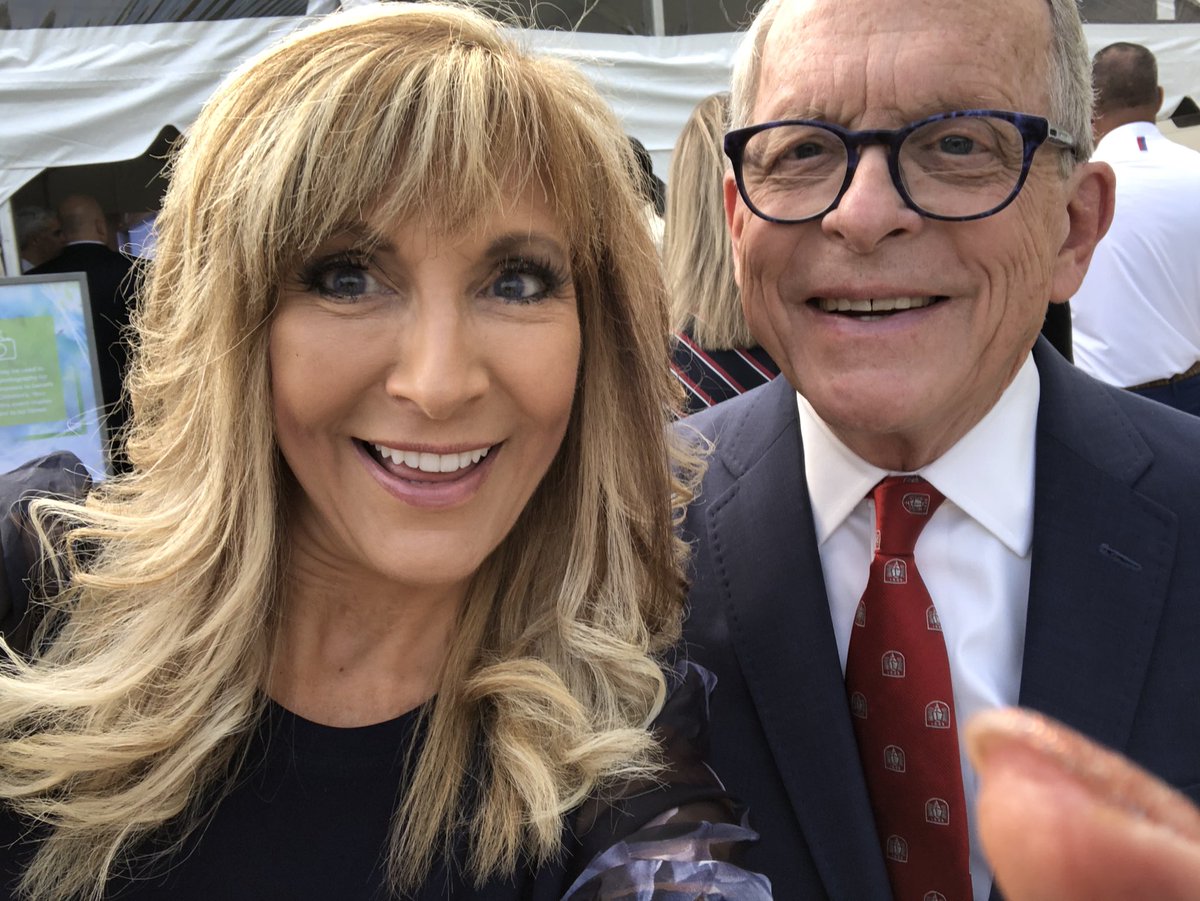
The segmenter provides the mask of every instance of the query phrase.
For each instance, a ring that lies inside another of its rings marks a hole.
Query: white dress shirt
[[[941,457],[917,472],[947,497],[920,534],[915,549],[915,561],[940,617],[948,653],[959,733],[972,714],[988,708],[1015,704],[1018,700],[1028,597],[1033,516],[1035,431],[1040,385],[1032,355],[985,417]],[[803,397],[797,393],[808,490],[811,499],[818,545],[840,659],[844,672],[855,611],[866,586],[874,541],[874,503],[868,496],[879,481],[889,473],[857,457],[832,432]],[[982,853],[975,817],[976,779],[963,751],[961,760],[970,834],[972,880],[976,901],[987,900],[993,879]]]
[[[1079,367],[1100,380],[1126,388],[1185,372],[1200,359],[1200,254],[1196,245],[1200,230],[1200,153],[1166,139],[1152,122],[1135,122],[1115,128],[1100,140],[1092,159],[1109,163],[1116,173],[1116,202],[1112,227],[1097,246],[1087,273],[1079,291],[1071,299],[1074,359]]]

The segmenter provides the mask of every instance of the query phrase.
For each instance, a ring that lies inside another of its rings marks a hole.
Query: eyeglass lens
[[[938,216],[965,217],[986,213],[1005,202],[1017,186],[1023,172],[1024,138],[1015,124],[995,117],[961,117],[928,122],[907,135],[900,146],[897,166],[904,189],[912,203],[925,212]],[[821,215],[835,201],[844,183],[848,164],[847,147],[837,133],[819,126],[787,124],[757,132],[746,144],[742,161],[742,179],[749,201],[761,213],[777,219],[796,220]]]

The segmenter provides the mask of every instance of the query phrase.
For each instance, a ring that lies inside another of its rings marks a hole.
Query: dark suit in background
[[[860,765],[827,600],[806,483],[795,393],[785,379],[779,380],[685,421],[717,443],[698,500],[693,503],[684,528],[695,549],[686,642],[690,657],[718,674],[710,762],[734,794],[749,803],[751,822],[763,837],[746,855],[745,865],[770,876],[779,898],[889,898],[889,888]],[[1194,464],[1200,429],[1194,419],[1101,384],[1072,368],[1042,340],[1034,351],[1042,388],[1037,424],[1032,569],[1019,703],[1051,715],[1125,754],[1200,800],[1200,553],[1200,491]]]
[[[68,244],[60,256],[29,271],[28,275],[80,272],[86,273],[103,400],[108,415],[107,422],[111,434],[123,426],[127,416],[120,401],[124,374],[127,363],[127,348],[122,336],[129,323],[132,293],[131,274],[133,264],[130,259],[100,243],[91,241]]]
[[[1069,301],[1050,304],[1040,332],[1061,355],[1070,362],[1074,363],[1072,321]]]

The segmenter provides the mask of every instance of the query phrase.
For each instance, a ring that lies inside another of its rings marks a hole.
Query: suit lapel
[[[1126,747],[1158,628],[1177,540],[1176,516],[1130,487],[1151,462],[1152,454],[1107,392],[1040,347],[1036,356],[1043,390],[1039,410],[1031,582],[1020,703],[1047,713],[1117,749]]]
[[[719,439],[717,455],[735,477],[733,485],[712,503],[707,520],[714,556],[723,579],[724,600],[736,653],[792,805],[829,895],[836,898],[888,897],[889,890],[850,720],[831,622],[804,473],[794,392],[784,379],[778,379],[762,391],[760,404]]]

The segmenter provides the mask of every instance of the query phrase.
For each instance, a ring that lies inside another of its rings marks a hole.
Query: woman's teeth
[[[430,473],[440,473],[453,472],[477,463],[489,453],[490,446],[458,453],[446,454],[439,454],[398,450],[377,444],[372,444],[373,449],[384,459],[398,465],[402,464],[410,468]]]
[[[818,303],[822,311],[829,312],[880,313],[923,308],[933,303],[935,298],[928,297],[901,297],[874,299],[820,298]]]

